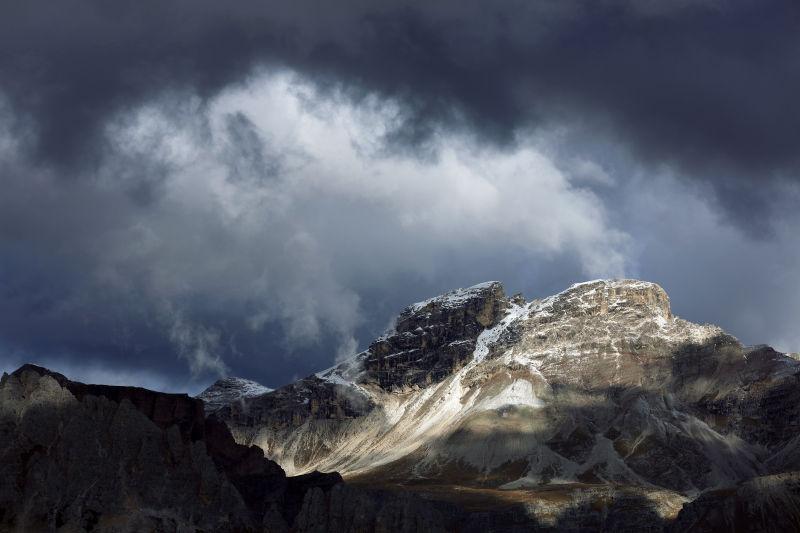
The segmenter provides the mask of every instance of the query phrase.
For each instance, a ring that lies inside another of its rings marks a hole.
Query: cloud
[[[357,340],[353,337],[348,337],[343,341],[337,349],[335,358],[333,362],[339,363],[349,358],[353,355],[358,352],[358,344]]]
[[[259,378],[272,385],[320,368],[369,341],[404,304],[454,287],[497,278],[532,297],[546,295],[587,277],[635,275],[662,282],[687,318],[718,322],[749,342],[795,342],[791,288],[797,285],[798,134],[800,120],[792,103],[800,88],[795,32],[799,7],[788,1],[721,3],[715,1],[647,2],[616,1],[379,3],[357,0],[328,4],[291,3],[143,2],[125,6],[70,1],[54,6],[36,0],[0,7],[0,148],[0,344],[16,357],[50,358],[74,365],[105,362],[122,369],[144,364],[165,375],[183,376],[188,366],[200,380],[228,371]]]
[[[795,317],[800,313],[800,301],[796,296],[800,281],[800,213],[791,207],[799,200],[798,191],[785,191],[785,203],[775,205],[781,212],[770,239],[761,239],[732,227],[708,201],[708,194],[702,187],[684,182],[668,170],[655,175],[640,170],[627,180],[623,192],[610,201],[624,215],[631,242],[631,272],[661,284],[670,295],[673,311],[684,318],[700,323],[715,323],[747,344],[767,343],[782,351],[797,351],[800,347]]]
[[[169,340],[175,345],[178,356],[188,361],[190,370],[193,377],[201,376],[205,373],[210,373],[218,377],[225,377],[229,370],[222,358],[221,335],[216,329],[188,322],[181,312],[170,312],[172,323],[169,332]]]
[[[407,301],[401,300],[379,314],[361,296],[393,279],[416,277],[442,290],[478,281],[476,263],[489,263],[507,253],[541,257],[542,263],[574,256],[578,269],[590,276],[625,274],[627,234],[608,225],[604,205],[590,189],[573,185],[536,146],[534,138],[511,151],[476,144],[471,137],[440,131],[435,141],[435,157],[421,159],[411,154],[385,151],[380,138],[390,130],[399,104],[376,97],[362,106],[317,89],[301,77],[290,73],[266,73],[201,105],[190,98],[179,102],[167,96],[117,115],[104,128],[107,149],[92,175],[67,183],[53,171],[28,164],[21,149],[7,161],[3,181],[4,253],[17,249],[18,264],[8,270],[9,290],[2,299],[2,337],[22,350],[88,352],[99,358],[159,361],[166,353],[186,363],[194,377],[223,375],[244,358],[284,358],[311,349],[323,350],[323,365],[356,351],[361,326],[379,327]],[[34,270],[29,262],[33,256],[41,257]]]
[[[54,5],[34,1],[4,7],[0,23],[0,45],[6,52],[0,59],[0,83],[37,143],[30,144],[37,161],[58,165],[60,175],[80,174],[98,163],[107,148],[104,127],[111,119],[165,95],[194,94],[201,106],[220,93],[248,82],[259,69],[289,68],[311,80],[317,88],[346,97],[357,106],[376,95],[395,104],[395,120],[380,138],[389,149],[425,152],[442,129],[472,134],[481,142],[512,146],[521,134],[557,126],[620,143],[653,169],[666,164],[677,169],[682,179],[712,183],[717,203],[735,223],[763,234],[769,231],[768,221],[758,226],[742,207],[757,202],[768,207],[776,183],[798,180],[798,115],[789,104],[800,90],[795,31],[800,14],[797,4],[789,0],[747,1],[733,4],[714,1],[648,2],[616,1],[508,2],[374,2],[350,0],[332,5],[246,1],[233,7],[209,1],[173,3],[169,8],[151,0],[121,7],[85,1]],[[245,122],[230,116],[228,126],[240,151],[252,142]],[[252,152],[241,156],[252,165],[260,156]],[[151,190],[137,191],[145,201]]]

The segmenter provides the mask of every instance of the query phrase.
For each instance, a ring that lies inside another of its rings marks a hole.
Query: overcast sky
[[[624,276],[656,281],[666,289],[678,316],[718,324],[747,344],[769,343],[784,351],[800,351],[800,10],[796,1],[590,1],[292,2],[142,1],[125,4],[86,0],[57,2],[30,0],[0,6],[0,371],[35,361],[85,381],[132,384],[194,393],[223,374],[245,376],[273,387],[322,369],[368,345],[406,304],[455,288],[495,279],[529,298],[546,296],[582,279]]]

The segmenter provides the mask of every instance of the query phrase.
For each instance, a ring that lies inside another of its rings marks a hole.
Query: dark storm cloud
[[[614,135],[646,162],[676,164],[687,176],[716,182],[722,202],[737,208],[737,194],[751,191],[750,183],[797,177],[800,139],[800,62],[800,6],[791,1],[715,2],[498,2],[377,3],[352,1],[332,3],[245,2],[230,6],[215,2],[138,2],[124,5],[99,2],[7,2],[0,23],[0,80],[15,107],[28,113],[38,137],[37,155],[55,163],[91,164],[102,150],[102,125],[115,113],[165,90],[189,90],[203,97],[244,79],[256,65],[282,65],[307,73],[323,87],[335,88],[357,99],[372,91],[398,99],[404,105],[396,128],[386,136],[390,143],[421,146],[438,127],[463,127],[492,142],[510,142],[520,128],[565,122],[596,135]]]
[[[78,179],[65,179],[53,165],[32,165],[21,148],[26,143],[0,124],[0,366],[10,367],[21,361],[57,362],[80,374],[80,367],[143,368],[183,383],[188,370],[200,380],[233,371],[276,385],[332,364],[334,357],[350,355],[379,333],[404,305],[450,288],[500,277],[519,287],[534,268],[518,268],[536,255],[541,265],[558,263],[557,272],[622,272],[624,236],[605,227],[603,210],[586,191],[573,191],[565,177],[532,148],[507,153],[475,149],[456,138],[443,139],[443,158],[422,163],[412,157],[376,155],[373,131],[385,131],[380,102],[355,107],[316,95],[312,88],[291,76],[267,74],[202,105],[173,98],[155,99],[110,121],[104,132],[107,149],[102,160]],[[139,183],[147,183],[151,200],[144,200],[130,191]],[[2,117],[14,119],[14,110],[5,106]]]
[[[32,0],[0,6],[0,364],[60,362],[65,369],[106,368],[146,368],[155,374],[135,379],[186,388],[186,366],[206,379],[228,370],[276,385],[331,364],[335,352],[374,337],[404,304],[454,287],[497,278],[530,296],[545,296],[589,275],[632,274],[666,283],[688,318],[721,322],[749,341],[799,343],[787,318],[798,311],[775,281],[797,286],[797,219],[786,215],[798,196],[800,120],[799,8],[795,2],[640,1],[476,2],[282,2],[142,1],[128,4],[71,0],[56,3]],[[375,131],[351,124],[321,126],[326,137],[292,138],[316,118],[347,107],[374,114]],[[270,97],[293,106],[279,77],[287,71],[301,80],[304,114],[270,122]],[[718,286],[759,278],[763,259],[787,249],[766,282],[737,293]],[[525,151],[538,134],[549,139],[562,176]],[[705,209],[708,190],[728,218],[751,233],[731,232]],[[238,103],[219,111],[217,98],[239,89]],[[750,303],[769,310],[756,322],[740,310]],[[689,301],[697,286],[704,279],[707,302]],[[435,157],[444,137],[457,158]],[[463,158],[462,133],[479,147]],[[259,105],[241,104],[248,92],[260,92]],[[748,253],[754,236],[761,240],[758,256]],[[341,142],[355,126],[355,147]],[[778,218],[772,241],[762,238]],[[670,174],[653,186],[651,175]],[[663,224],[675,212],[681,223]]]

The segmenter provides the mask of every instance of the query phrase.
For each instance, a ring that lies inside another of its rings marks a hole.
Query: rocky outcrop
[[[370,345],[363,364],[366,372],[365,380],[375,380],[383,389],[393,389],[417,385],[424,386],[441,381],[470,360],[475,349],[477,338],[484,329],[493,327],[499,322],[509,304],[500,282],[488,282],[465,289],[460,289],[444,295],[411,305],[402,311],[396,321],[394,331],[378,339]]]
[[[133,388],[79,384],[41,368],[27,365],[0,382],[0,529],[45,530],[393,531],[732,530],[771,531],[797,529],[800,458],[800,361],[765,346],[746,347],[715,326],[692,324],[673,315],[665,291],[655,284],[633,280],[602,280],[578,284],[554,296],[526,303],[521,297],[507,298],[496,282],[458,290],[405,308],[392,331],[349,360],[272,392],[242,395],[237,384],[213,386],[206,418],[202,400]]]
[[[748,479],[800,469],[800,362],[765,346],[746,347],[716,326],[693,324],[673,315],[667,293],[656,284],[634,280],[600,280],[573,285],[559,294],[527,303],[519,297],[508,299],[497,282],[459,290],[407,307],[398,318],[395,330],[372,343],[368,350],[335,367],[258,398],[220,411],[238,441],[259,445],[288,471],[338,470],[348,479],[370,486],[436,485],[534,492],[546,487],[578,484],[596,488],[658,488],[672,501],[689,500],[721,486],[737,486]],[[645,516],[651,500],[622,499],[626,508],[638,501]],[[557,514],[573,508],[563,503]]]
[[[338,473],[314,473],[289,479],[277,464],[265,458],[260,448],[236,444],[223,421],[203,417],[202,401],[183,395],[165,394],[138,388],[85,385],[39,367],[27,365],[0,380],[0,531],[221,531],[240,532],[323,531],[316,520],[323,516],[339,525],[344,517],[356,517],[363,529],[343,528],[336,531],[387,531],[396,526],[410,530],[436,512],[431,504],[415,498],[401,516],[381,514],[383,497],[368,490],[345,487]]]
[[[227,377],[218,380],[199,394],[197,398],[203,401],[206,414],[211,414],[223,407],[232,404],[265,394],[273,390],[254,381],[236,377]]]
[[[411,305],[402,311],[393,330],[372,343],[368,349],[339,365],[263,395],[230,403],[219,411],[218,415],[227,421],[238,440],[259,445],[272,457],[279,461],[288,454],[292,458],[281,463],[289,473],[301,473],[312,469],[312,464],[321,466],[327,456],[352,431],[362,431],[359,427],[364,421],[382,423],[383,412],[376,408],[376,395],[426,386],[443,381],[471,360],[480,334],[500,321],[510,304],[499,282],[487,282]],[[325,464],[324,469],[335,469],[331,464]]]
[[[685,504],[674,522],[668,524],[667,528],[670,532],[709,533],[725,531],[742,532],[775,532],[800,531],[800,473],[792,472],[784,474],[758,477],[733,487],[708,491],[693,501]]]
[[[90,388],[69,382],[62,376],[27,366],[2,379],[0,389],[0,529],[27,531],[84,530],[108,531],[151,530],[165,531],[188,527],[226,531],[249,528],[258,519],[247,507],[240,493],[210,455],[203,438],[202,403],[185,396],[177,400],[171,395],[159,401],[156,393],[147,394],[135,389],[109,388],[103,389],[117,400],[89,393]],[[163,409],[170,410],[180,406],[178,417],[169,426]],[[277,480],[283,480],[281,469],[274,465]],[[192,411],[196,407],[201,414],[198,420]],[[147,415],[157,415],[158,424]],[[69,388],[79,391],[80,400]]]
[[[176,425],[183,438],[197,439],[202,436],[205,422],[204,407],[202,401],[190,397],[185,394],[172,394],[153,391],[139,387],[113,386],[99,384],[88,384],[72,381],[60,374],[45,368],[27,363],[14,372],[11,376],[19,376],[27,372],[37,375],[48,376],[68,391],[80,402],[87,396],[102,397],[118,404],[125,400],[162,430]]]

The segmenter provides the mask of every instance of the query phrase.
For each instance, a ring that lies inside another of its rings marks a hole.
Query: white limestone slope
[[[280,430],[261,428],[250,434],[248,443],[259,445],[291,475],[317,470],[338,471],[347,477],[372,475],[439,479],[457,474],[510,488],[547,483],[566,483],[587,479],[649,485],[647,473],[636,467],[638,457],[665,443],[687,438],[709,466],[702,484],[714,485],[757,472],[755,450],[741,440],[719,434],[704,422],[673,408],[667,395],[660,392],[658,369],[668,368],[671,353],[683,343],[703,343],[722,333],[718,327],[692,324],[672,315],[666,293],[656,284],[631,280],[599,280],[574,285],[554,296],[521,305],[510,302],[501,321],[480,333],[472,359],[441,382],[389,391],[361,382],[364,352],[316,376],[367,398],[377,406],[366,415],[341,421],[309,419],[301,425]],[[691,493],[698,482],[691,472],[678,472],[675,483],[683,492]],[[609,390],[620,386],[640,391],[638,396],[609,400]],[[611,427],[632,432],[623,439],[606,435]],[[447,300],[457,306],[460,293],[451,293]],[[426,302],[414,305],[423,310]]]

